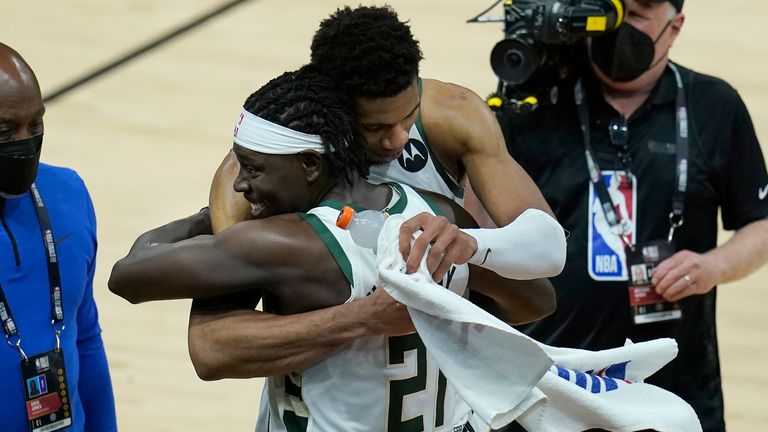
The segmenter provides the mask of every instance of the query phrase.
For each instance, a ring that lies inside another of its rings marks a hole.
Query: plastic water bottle
[[[349,230],[352,238],[359,246],[376,250],[377,242],[379,234],[382,228],[386,217],[383,212],[375,210],[365,210],[357,212],[352,208],[348,206],[344,206],[341,210],[337,218],[336,225],[341,228]]]

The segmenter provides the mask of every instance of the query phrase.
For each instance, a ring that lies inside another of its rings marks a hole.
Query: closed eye
[[[38,135],[44,132],[44,125],[42,119],[33,123],[29,126],[29,133],[32,135]]]
[[[248,177],[253,178],[257,177],[261,174],[261,170],[255,168],[250,166],[246,166],[245,169],[246,173]]]

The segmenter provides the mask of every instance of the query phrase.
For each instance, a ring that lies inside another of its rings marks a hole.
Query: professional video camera
[[[597,36],[616,29],[624,19],[624,0],[499,0],[468,22],[504,22],[505,38],[495,45],[491,53],[491,67],[500,79],[497,91],[488,101],[491,108],[499,108],[512,103],[516,109],[533,109],[540,102],[556,103],[556,85],[578,62],[583,61],[584,53],[575,44],[590,36]],[[503,1],[504,16],[484,16]]]

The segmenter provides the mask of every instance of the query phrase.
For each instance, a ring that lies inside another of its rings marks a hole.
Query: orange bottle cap
[[[336,222],[336,226],[343,229],[346,229],[354,216],[355,210],[348,206],[343,206],[338,215]]]

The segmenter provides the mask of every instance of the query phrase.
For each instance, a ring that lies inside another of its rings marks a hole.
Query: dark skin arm
[[[248,290],[255,286],[279,292],[280,288],[288,282],[305,283],[311,286],[336,280],[312,276],[335,267],[321,265],[329,262],[330,254],[321,241],[315,237],[310,227],[293,214],[243,222],[215,236],[210,235],[210,224],[207,209],[194,215],[172,222],[141,235],[134,244],[127,256],[117,262],[113,268],[109,282],[110,291],[134,303],[155,300],[190,298],[204,298]],[[311,298],[317,308],[339,303],[337,298],[325,298],[319,293]],[[296,306],[294,301],[288,313],[302,312],[310,306]],[[298,255],[307,259],[299,262],[295,260]]]
[[[414,331],[406,308],[393,301],[386,291],[379,289],[373,295],[357,301],[297,315],[281,316],[253,310],[254,304],[238,300],[236,295],[205,301],[195,300],[190,316],[189,339],[190,354],[198,374],[202,379],[245,378],[280,374],[302,369],[326,358],[358,337],[374,335],[392,336]],[[548,280],[516,281],[502,278],[491,271],[471,265],[469,282],[470,300],[510,324],[519,324],[539,319],[554,311],[555,303],[554,289]],[[464,226],[474,227],[474,220],[460,206],[436,194],[424,193],[446,217]]]
[[[199,213],[152,230],[139,236],[132,246],[127,256],[117,262],[113,267],[108,284],[110,291],[134,304],[146,301],[181,297],[171,297],[162,289],[157,293],[153,293],[152,289],[141,285],[141,278],[148,276],[139,272],[143,269],[135,264],[139,259],[151,257],[152,253],[162,253],[168,246],[180,241],[200,236],[211,236],[209,211],[205,207]]]
[[[424,78],[421,105],[421,114],[427,139],[431,144],[436,156],[453,177],[462,181],[469,180],[476,198],[497,226],[506,226],[527,209],[535,208],[554,215],[537,186],[519,164],[512,158],[507,150],[503,134],[494,114],[477,94],[461,86]],[[407,261],[407,271],[416,271],[429,243],[438,242],[446,246],[440,251],[430,250],[428,257],[428,268],[432,271],[434,280],[441,280],[452,264],[465,264],[477,250],[477,243],[472,237],[455,229],[449,229],[445,222],[427,214],[421,214],[406,222],[401,229],[400,249]],[[424,233],[411,245],[409,240],[411,235],[420,229]],[[448,251],[443,257],[440,253],[444,250]]]
[[[252,309],[253,303],[237,301],[237,295],[207,300],[194,300],[190,316],[188,339],[190,356],[198,376],[206,381],[228,378],[250,378],[282,374],[303,369],[328,357],[357,338],[376,335],[393,336],[415,331],[406,308],[393,300],[383,289],[378,289],[372,295],[360,300],[310,312],[286,316],[267,313]],[[522,323],[541,318],[543,314],[527,309],[533,303],[540,303],[536,307],[548,314],[554,310],[554,290],[547,279],[520,282],[510,281],[504,285],[509,294],[495,299],[478,291],[470,291],[470,300],[499,318],[511,323]],[[478,276],[474,267],[469,280],[479,287],[492,285],[499,276],[481,268]],[[520,299],[519,293],[527,294]]]
[[[207,214],[203,212],[153,230],[141,236],[126,258],[117,263],[110,279],[110,289],[134,302],[162,299],[200,297],[194,301],[190,317],[189,344],[191,358],[200,377],[208,380],[224,378],[264,376],[301,369],[325,358],[355,339],[363,336],[404,334],[414,330],[406,308],[396,302],[382,289],[359,301],[332,306],[343,302],[345,298],[333,295],[340,286],[348,291],[348,286],[325,247],[306,225],[291,215],[241,223],[215,236],[197,234],[207,232]],[[472,298],[479,299],[502,319],[515,323],[528,321],[550,313],[553,305],[552,287],[546,282],[512,282],[483,269],[473,269],[469,287],[479,293]],[[253,310],[263,294],[253,286],[264,286],[271,305],[278,304],[281,315],[273,315]],[[469,217],[454,203],[443,204],[445,214],[452,218]],[[301,274],[324,274],[326,278],[318,282]],[[439,197],[433,197],[434,202],[444,201]]]
[[[190,315],[188,339],[191,360],[199,377],[205,380],[216,380],[226,378],[248,378],[275,375],[303,369],[328,357],[357,338],[376,335],[391,336],[406,334],[415,331],[406,307],[396,302],[384,290],[380,289],[369,296],[356,301],[309,312],[290,315],[276,315],[255,310],[254,298],[258,298],[259,293],[236,294],[207,300],[194,300]]]
[[[359,337],[378,335],[399,335],[414,331],[407,309],[393,300],[382,290],[358,301],[340,305],[349,295],[348,284],[324,245],[308,226],[293,214],[245,222],[215,236],[210,235],[210,225],[207,210],[199,213],[152,230],[139,237],[127,255],[114,266],[109,283],[110,290],[135,304],[146,301],[197,297],[192,306],[189,331],[190,355],[198,375],[207,380],[234,377],[264,376],[303,368],[328,356]],[[265,291],[282,315],[273,315],[254,310]],[[264,291],[253,286],[266,286]]]

